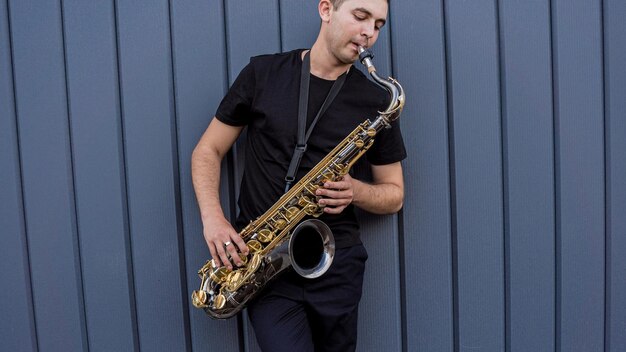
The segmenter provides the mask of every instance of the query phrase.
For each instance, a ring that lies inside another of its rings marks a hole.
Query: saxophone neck
[[[391,97],[389,105],[385,110],[380,112],[381,115],[387,123],[394,121],[400,117],[405,101],[405,95],[402,87],[398,81],[390,77],[386,79],[380,77],[377,73],[372,61],[373,55],[370,51],[360,46],[358,47],[359,54],[359,61],[367,68],[368,72],[375,82],[388,91]]]

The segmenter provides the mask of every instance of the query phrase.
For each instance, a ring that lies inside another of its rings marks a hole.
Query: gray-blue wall
[[[558,352],[626,351],[626,62],[626,2],[619,0],[391,0],[389,22],[375,47],[377,68],[398,78],[409,96],[401,121],[409,156],[405,161],[406,206],[397,216],[361,215],[364,241],[370,254],[360,315],[358,351],[471,351]],[[189,295],[200,283],[195,273],[209,256],[190,180],[190,154],[228,87],[250,56],[310,46],[319,26],[315,0],[55,1],[0,0],[0,351],[259,351],[246,317],[215,322],[190,305]],[[241,171],[241,148],[238,144],[223,165],[222,190],[224,209],[233,216]]]

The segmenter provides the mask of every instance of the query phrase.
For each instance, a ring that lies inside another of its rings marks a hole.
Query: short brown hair
[[[337,10],[338,10],[340,6],[344,3],[345,0],[329,0],[333,6],[334,9]],[[390,0],[387,0],[388,4]]]
[[[335,10],[338,10],[339,8],[345,0],[329,0],[333,6]]]

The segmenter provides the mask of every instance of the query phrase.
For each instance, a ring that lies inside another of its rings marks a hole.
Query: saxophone
[[[390,104],[385,111],[380,112],[373,122],[367,119],[357,127],[267,211],[239,232],[249,249],[248,257],[240,254],[243,266],[230,270],[224,266],[217,267],[212,259],[207,261],[198,272],[201,279],[200,288],[192,292],[192,302],[195,307],[202,309],[213,319],[224,319],[232,317],[245,307],[246,303],[260,292],[268,282],[291,266],[300,275],[306,278],[316,278],[325,273],[332,263],[335,250],[333,234],[327,225],[316,218],[323,214],[323,207],[318,204],[319,198],[315,193],[326,181],[335,181],[347,174],[356,161],[371,147],[378,132],[387,127],[399,117],[405,102],[405,96],[401,85],[393,78],[384,79],[379,77],[372,62],[373,55],[363,47],[359,47],[359,60],[364,65],[375,82],[387,90],[391,96]]]

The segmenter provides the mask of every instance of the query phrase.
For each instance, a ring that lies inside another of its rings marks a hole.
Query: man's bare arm
[[[372,165],[372,183],[367,183],[357,180],[352,184],[355,190],[353,200],[354,205],[371,213],[378,214],[389,214],[398,212],[402,208],[404,196],[404,186],[402,168],[400,161],[395,163],[386,165]]]
[[[318,189],[318,195],[326,197],[319,202],[326,206],[325,213],[337,214],[341,212],[351,203],[362,209],[375,214],[389,214],[394,213],[402,208],[404,196],[404,186],[402,168],[400,161],[386,165],[372,165],[372,182],[368,183],[352,178],[349,174],[344,176],[343,180],[335,182],[327,182],[324,188]]]
[[[220,168],[222,159],[235,142],[243,128],[227,125],[214,118],[211,122],[193,151],[191,164],[193,184],[202,219],[204,236],[212,256],[217,265],[223,264],[233,268],[226,253],[226,249],[234,261],[238,266],[241,261],[237,253],[237,248],[247,254],[247,247],[226,219],[222,209],[219,196]],[[230,241],[235,245],[223,246]]]

